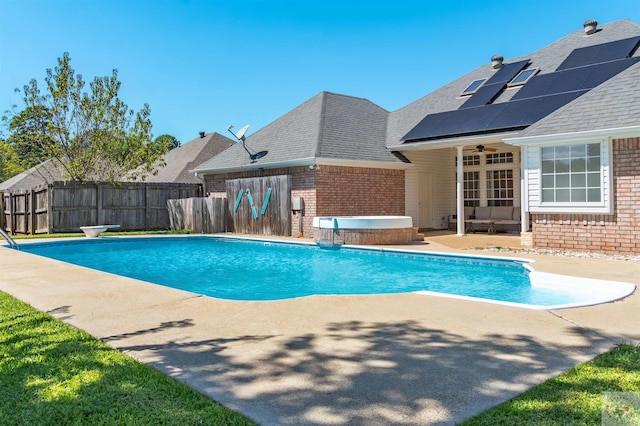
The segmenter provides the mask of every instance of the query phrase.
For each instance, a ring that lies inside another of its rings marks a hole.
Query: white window
[[[523,85],[529,81],[532,77],[536,75],[540,68],[533,68],[529,69],[523,70],[509,82],[508,87],[519,86]]]
[[[612,200],[610,195],[610,146],[606,141],[592,141],[592,142],[563,145],[545,146],[539,147],[539,191],[533,191],[530,196],[532,211],[549,212],[588,213],[612,213]],[[535,186],[530,189],[535,190]]]
[[[503,170],[492,170],[486,171],[487,201],[488,206],[514,206],[514,188],[513,169],[505,169]]]
[[[495,164],[514,163],[514,156],[512,152],[502,152],[500,153],[486,154],[486,164]]]
[[[464,179],[464,206],[480,206],[480,175],[479,171],[467,171],[463,173]]]
[[[602,198],[601,152],[599,143],[567,146],[549,147],[542,148],[541,154],[542,160],[541,176],[542,180],[542,203],[600,203]]]
[[[471,83],[461,92],[460,96],[465,96],[470,95],[476,92],[480,89],[487,79],[485,77],[484,79],[480,79],[476,80]]]

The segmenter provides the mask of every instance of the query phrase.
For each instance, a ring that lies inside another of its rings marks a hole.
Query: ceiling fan
[[[476,146],[474,151],[472,152],[496,152],[497,150],[496,148],[488,147],[484,147],[486,146],[480,144]]]

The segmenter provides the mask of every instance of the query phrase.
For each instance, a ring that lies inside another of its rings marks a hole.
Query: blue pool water
[[[532,305],[548,306],[579,302],[581,296],[575,292],[531,286],[528,270],[518,261],[475,258],[382,250],[366,250],[343,248],[339,250],[326,250],[313,245],[285,244],[246,240],[204,237],[159,237],[155,238],[107,238],[21,245],[23,251],[99,270],[222,299],[239,300],[278,300],[314,295],[382,294],[427,291]]]

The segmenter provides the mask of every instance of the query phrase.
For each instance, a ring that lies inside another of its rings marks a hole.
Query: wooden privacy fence
[[[0,217],[0,226],[13,234],[25,234],[48,233],[48,224],[47,217],[48,207],[47,202],[48,200],[46,188],[36,190],[15,192],[13,193],[3,193],[0,199],[1,209],[3,213]]]
[[[245,234],[253,234],[287,236],[291,236],[291,175],[230,180],[226,181],[226,198],[194,198],[175,200],[167,200],[171,229],[177,230],[184,229],[190,229],[195,233],[235,232]]]
[[[226,192],[233,228],[235,233],[287,236],[291,236],[291,175],[286,175],[230,180],[226,181]]]
[[[190,229],[193,233],[208,233],[231,232],[233,228],[228,211],[226,198],[209,198],[171,199],[167,201],[169,217],[171,229],[176,230]]]
[[[49,185],[29,191],[7,192],[2,195],[3,226],[12,233],[32,234],[39,233],[78,232],[80,226],[91,225],[114,224],[120,225],[120,230],[152,230],[169,229],[170,225],[167,204],[167,199],[195,197],[200,195],[201,187],[197,184],[155,183],[123,183],[117,184],[99,183],[55,182]]]

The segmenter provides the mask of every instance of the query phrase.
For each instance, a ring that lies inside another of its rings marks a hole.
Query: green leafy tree
[[[165,141],[152,141],[150,111],[147,103],[138,113],[132,110],[117,96],[121,86],[115,68],[110,77],[96,77],[89,85],[89,92],[85,91],[85,80],[71,68],[69,53],[64,53],[63,57],[58,59],[58,66],[53,69],[47,69],[45,78],[47,93],[42,95],[35,78],[23,87],[22,95],[26,108],[20,114],[28,118],[37,111],[47,111],[46,128],[40,128],[37,142],[32,141],[30,146],[37,145],[42,151],[42,155],[59,163],[64,170],[67,178],[79,181],[98,180],[115,181],[143,179],[145,175],[157,173],[157,168],[164,165],[162,158],[169,148]]]
[[[24,167],[22,166],[19,158],[12,145],[5,141],[0,141],[0,183],[24,171]]]
[[[167,144],[169,145],[169,149],[172,149],[177,148],[181,146],[181,142],[173,136],[168,134],[164,134],[159,136],[155,139],[155,143],[163,144]]]
[[[9,122],[8,128],[12,132],[7,141],[12,146],[20,160],[23,168],[28,169],[50,158],[46,148],[51,145],[53,141],[49,135],[47,127],[51,119],[50,111],[45,107],[41,105],[27,106],[23,111],[13,116]]]

